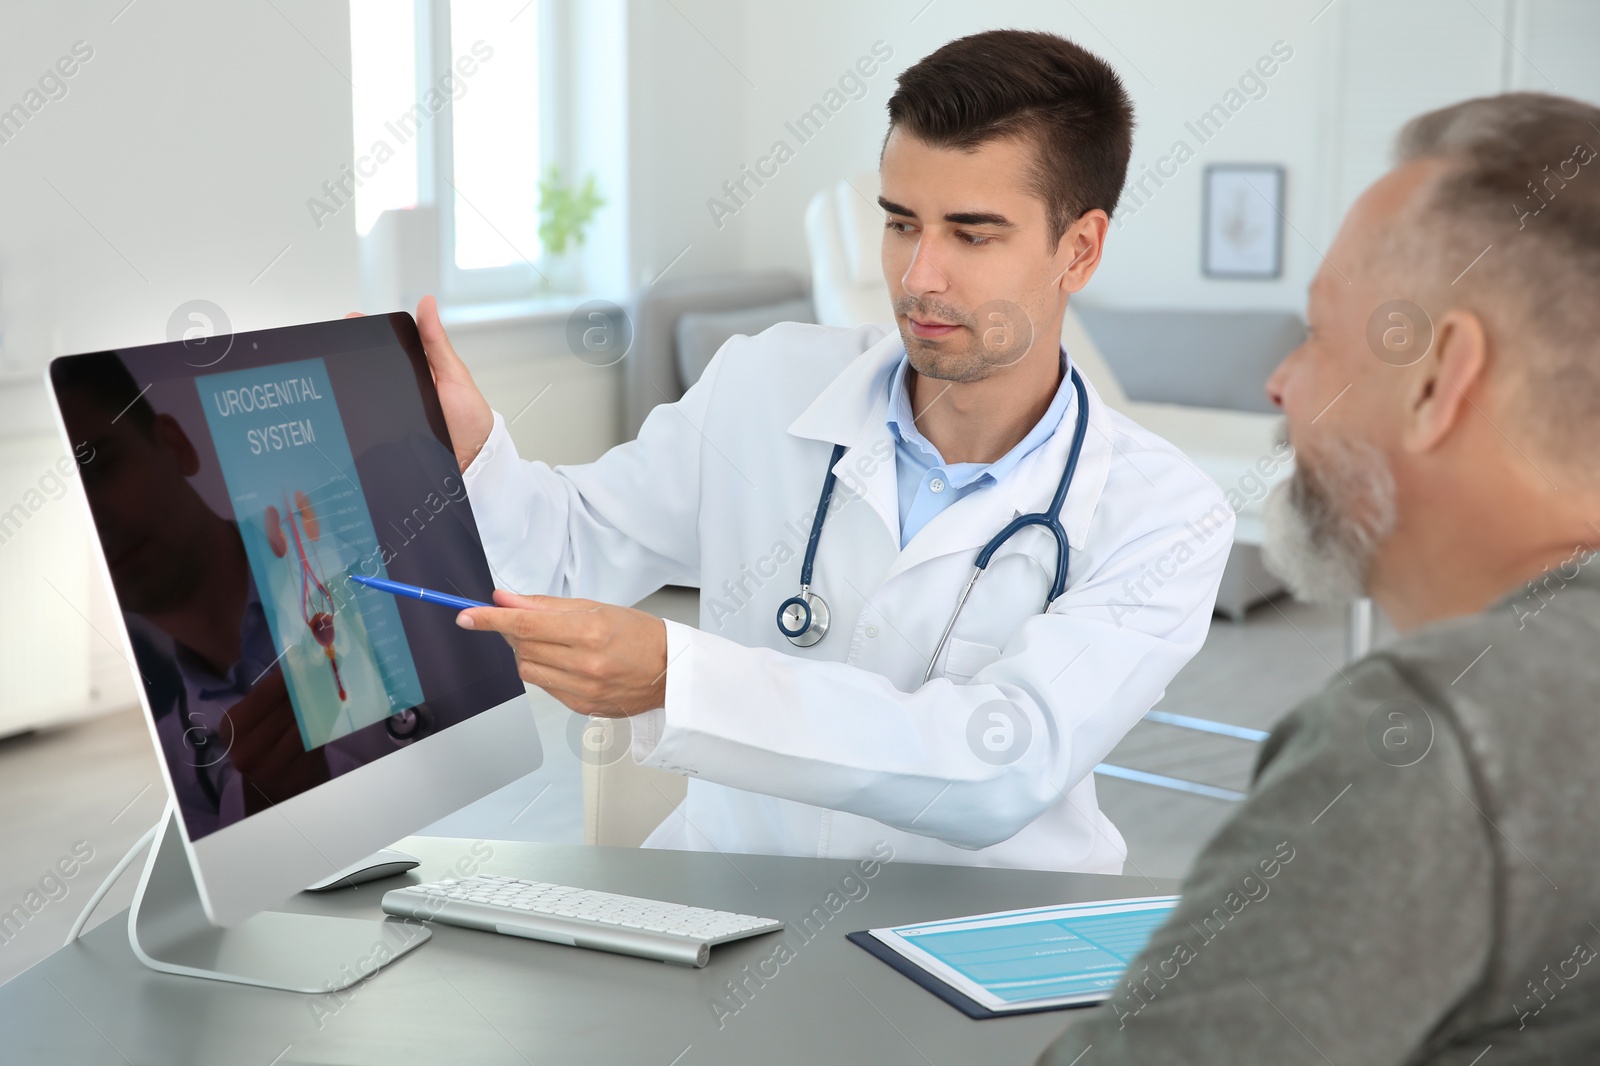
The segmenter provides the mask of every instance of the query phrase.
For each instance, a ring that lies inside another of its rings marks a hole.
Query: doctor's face
[[[1016,138],[995,139],[969,151],[933,146],[896,128],[889,136],[881,160],[882,205],[886,219],[881,262],[910,364],[920,375],[955,382],[975,382],[1042,359],[1055,368],[1066,297],[1086,283],[1098,264],[1106,217],[1103,211],[1090,211],[1052,242],[1045,203],[1028,184],[1034,157],[1032,143]]]
[[[134,417],[122,418],[96,398],[63,389],[61,396],[63,418],[73,439],[87,442],[90,459],[80,466],[81,478],[121,607],[135,614],[160,614],[191,602],[210,576],[200,570],[207,524],[220,522],[187,480],[199,469],[199,457],[180,424],[171,415],[158,414],[149,426],[138,425]]]

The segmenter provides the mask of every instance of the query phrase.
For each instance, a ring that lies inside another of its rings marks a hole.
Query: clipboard
[[[982,1019],[1100,1005],[1117,993],[1128,966],[1177,907],[1178,896],[1156,896],[1066,903],[849,932],[845,938],[971,1018]]]
[[[1001,1012],[992,1011],[880,942],[867,929],[846,934],[846,939],[971,1018],[979,1020],[1014,1017],[1028,1014],[1088,1008],[1098,1005],[1094,1003],[1060,1004],[1030,1007]]]

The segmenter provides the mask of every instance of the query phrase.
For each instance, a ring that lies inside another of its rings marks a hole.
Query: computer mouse
[[[307,892],[318,892],[347,887],[400,874],[421,865],[421,861],[413,856],[391,849],[383,849],[306,888]]]

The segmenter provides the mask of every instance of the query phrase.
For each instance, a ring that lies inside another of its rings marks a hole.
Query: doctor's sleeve
[[[1005,841],[1064,800],[1159,698],[1168,683],[1204,642],[1235,519],[1216,487],[1173,450],[1141,449],[1113,465],[1126,467],[1104,495],[1114,501],[1090,529],[1089,540],[1114,545],[1091,564],[1074,552],[1074,565],[1089,566],[1047,612],[1030,617],[1013,632],[997,659],[962,682],[940,677],[905,692],[880,673],[844,662],[806,660],[769,649],[745,647],[721,637],[668,622],[667,706],[635,720],[634,756],[647,765],[689,773],[729,786],[855,814],[960,847],[976,850]],[[750,693],[761,693],[761,713],[752,713]]]
[[[714,357],[702,376],[678,402],[658,405],[645,420],[636,439],[611,448],[594,463],[557,466],[519,458],[502,415],[496,411],[490,436],[463,476],[495,583],[520,594],[580,597],[628,606],[666,584],[699,584],[699,470],[705,418],[722,360]]]

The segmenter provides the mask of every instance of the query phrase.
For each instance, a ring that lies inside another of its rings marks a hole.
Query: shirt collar
[[[993,481],[1001,480],[1026,456],[1056,432],[1074,395],[1070,383],[1071,367],[1068,355],[1062,346],[1060,353],[1062,376],[1049,408],[1021,441],[999,459],[989,464],[973,463],[946,464],[937,449],[915,426],[907,382],[909,359],[903,350],[889,381],[888,427],[899,443],[920,450],[931,463],[945,468],[947,482],[958,489],[986,476]]]

